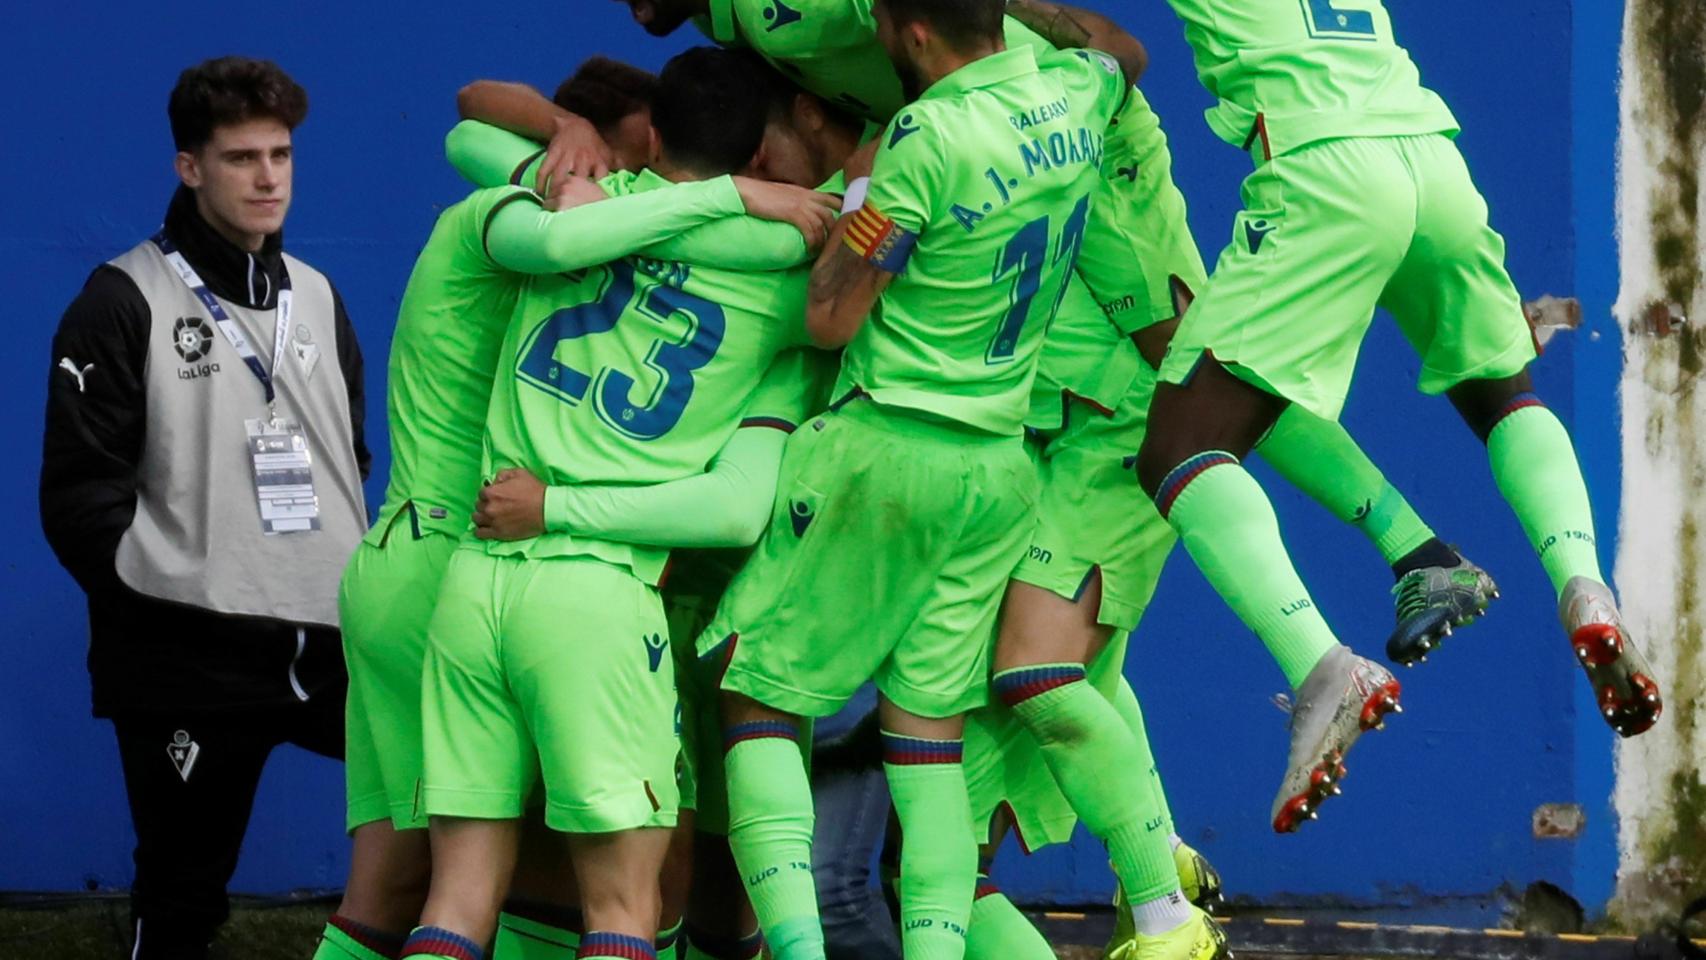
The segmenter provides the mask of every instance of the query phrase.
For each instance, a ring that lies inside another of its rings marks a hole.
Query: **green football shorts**
[[[345,569],[340,588],[339,607],[349,684],[346,706],[346,759],[347,829],[388,818],[397,829],[425,828],[425,817],[417,815],[415,795],[422,767],[421,687],[429,624],[445,570],[459,542],[456,537],[429,532],[417,538],[405,521],[406,511],[398,512],[380,544],[361,543]]]
[[[1505,243],[1488,224],[1488,210],[1454,142],[1444,135],[1331,140],[1307,146],[1264,163],[1243,182],[1244,205],[1212,277],[1181,324],[1160,372],[1162,382],[1185,383],[1207,352],[1242,379],[1333,421],[1339,417],[1362,342],[1376,306],[1387,308],[1422,360],[1418,388],[1436,395],[1468,379],[1496,379],[1519,374],[1536,355],[1519,296],[1504,266]]]
[[[696,639],[710,624],[721,596],[751,551],[746,549],[698,549],[675,551],[661,592],[670,629],[671,650],[675,661],[681,755],[677,771],[681,809],[695,811],[694,831],[725,837],[729,831],[719,681],[725,664],[716,658],[698,659],[694,647]],[[812,741],[811,720],[804,720],[798,730],[803,760],[809,772]]]
[[[699,649],[728,663],[721,686],[793,715],[825,716],[836,712],[867,679],[901,709],[922,717],[952,717],[983,704],[987,698],[989,649],[1005,584],[1029,540],[1036,498],[1037,477],[1019,437],[996,436],[859,399],[814,420],[791,437],[785,452],[772,522],[754,555],[732,584],[712,626],[700,637]]]
[[[1133,90],[1130,104],[1116,116],[1105,143],[1101,180],[1091,205],[1077,270],[1110,321],[1127,335],[1179,315],[1175,297],[1177,286],[1189,291],[1203,290],[1207,276],[1203,261],[1187,221],[1185,199],[1173,180],[1170,150],[1159,120],[1140,92]]]
[[[1079,818],[1051,774],[1036,738],[1013,711],[996,700],[968,715],[965,728],[963,761],[975,833],[980,844],[994,839],[988,832],[994,814],[1003,804],[1009,808],[1020,844],[1026,853],[1070,840]],[[1111,703],[1120,684],[1130,634],[1120,630],[1086,669],[1086,680]]]
[[[667,626],[658,592],[623,568],[586,557],[491,556],[475,545],[458,550],[451,560],[431,625],[422,694],[424,733],[423,808],[427,815],[485,819],[518,818],[533,787],[543,785],[547,826],[569,833],[604,833],[644,827],[674,827],[678,804],[674,665],[668,653]]]
[[[1135,629],[1151,598],[1177,536],[1139,485],[1133,461],[1143,441],[1156,375],[1142,363],[1135,382],[1111,418],[1081,406],[1072,407],[1064,429],[1034,437],[1028,443],[1041,483],[1037,521],[1028,550],[1011,577],[1073,600],[1081,595],[1095,570],[1101,573],[1102,595],[1097,621],[1123,634]]]

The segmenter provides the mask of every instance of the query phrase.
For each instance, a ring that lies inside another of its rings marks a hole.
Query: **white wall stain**
[[[1699,178],[1706,169],[1706,140],[1697,80],[1706,76],[1706,21],[1696,0],[1631,0],[1625,17],[1618,215],[1622,287],[1615,310],[1625,337],[1625,363],[1621,383],[1623,479],[1616,575],[1628,629],[1648,654],[1665,695],[1666,713],[1654,730],[1618,745],[1615,802],[1620,822],[1618,887],[1610,912],[1615,920],[1635,929],[1676,917],[1682,903],[1706,891],[1706,786],[1700,775],[1706,760],[1706,726],[1697,721],[1706,699],[1706,592],[1706,478],[1706,391],[1699,387],[1706,356],[1706,294],[1700,283],[1706,239],[1701,230]],[[1654,304],[1675,303],[1693,322],[1668,336],[1656,336],[1644,320]]]

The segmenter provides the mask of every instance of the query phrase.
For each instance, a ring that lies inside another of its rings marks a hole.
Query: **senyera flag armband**
[[[889,218],[873,205],[867,203],[855,212],[845,234],[845,243],[857,253],[881,269],[891,273],[901,273],[917,241],[918,234],[906,229]]]

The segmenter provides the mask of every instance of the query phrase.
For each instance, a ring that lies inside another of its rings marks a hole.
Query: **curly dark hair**
[[[658,76],[648,71],[604,56],[593,56],[582,63],[576,71],[559,85],[552,100],[558,106],[585,119],[606,136],[626,117],[643,109],[649,109],[655,100],[659,84]]]
[[[227,56],[206,61],[183,71],[169,98],[168,114],[176,149],[191,153],[207,144],[216,128],[259,118],[274,118],[292,130],[305,119],[308,111],[307,92],[274,62],[235,56]]]

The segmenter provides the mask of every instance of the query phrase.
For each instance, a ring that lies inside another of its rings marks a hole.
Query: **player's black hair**
[[[210,140],[216,128],[260,118],[274,118],[292,130],[304,120],[309,109],[306,91],[273,62],[234,56],[227,56],[205,61],[183,71],[169,97],[168,115],[175,145],[179,151],[190,152],[198,150]]]
[[[755,93],[766,103],[768,119],[772,121],[786,121],[791,114],[796,97],[802,94],[816,97],[829,122],[844,129],[859,131],[863,126],[863,121],[836,104],[808,92],[760,57],[756,52],[744,48],[732,51],[736,55],[749,59],[764,80]]]
[[[925,22],[954,49],[968,53],[1003,37],[1005,0],[878,0],[898,26],[914,22]]]
[[[714,47],[696,47],[673,57],[662,69],[658,94],[651,115],[664,153],[671,162],[708,177],[736,172],[746,166],[758,152],[770,110],[765,98],[753,95],[765,82],[763,65],[744,55]]]
[[[659,77],[649,71],[603,56],[593,56],[581,64],[574,73],[560,84],[552,99],[556,105],[586,119],[602,134],[606,135],[625,118],[641,110],[650,108],[657,96]]]

